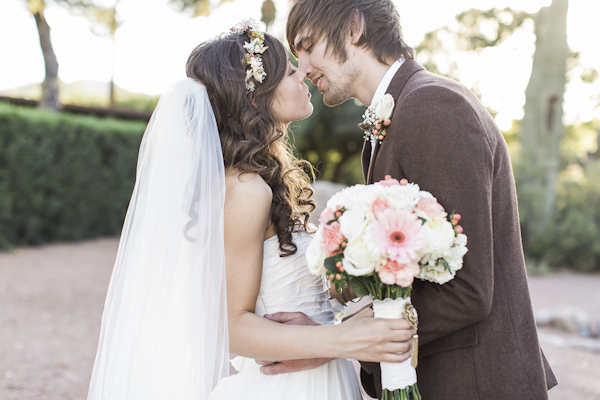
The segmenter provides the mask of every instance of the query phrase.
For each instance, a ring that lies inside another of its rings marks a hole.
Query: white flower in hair
[[[269,46],[264,46],[264,33],[257,30],[258,23],[252,19],[248,19],[237,24],[231,28],[231,32],[241,35],[248,34],[251,38],[251,42],[246,42],[243,46],[248,53],[244,59],[242,60],[248,67],[245,78],[247,91],[251,92],[255,90],[255,81],[261,84],[267,75],[263,65],[261,56],[268,47]],[[254,81],[250,80],[254,77]]]

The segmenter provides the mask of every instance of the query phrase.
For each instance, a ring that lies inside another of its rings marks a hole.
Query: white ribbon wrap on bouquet
[[[416,369],[411,366],[411,357],[400,363],[380,362],[381,372],[382,388],[391,391],[407,388],[417,383]],[[410,297],[404,299],[402,298],[394,299],[374,300],[373,305],[374,314],[375,318],[394,319],[405,318],[403,313],[406,303],[410,303]]]

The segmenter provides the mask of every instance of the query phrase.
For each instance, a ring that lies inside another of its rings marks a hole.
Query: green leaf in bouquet
[[[437,264],[439,266],[440,264],[444,266],[445,270],[450,273],[452,273],[452,270],[447,261],[443,258],[439,258],[436,262],[436,266]]]
[[[333,257],[326,258],[324,261],[324,265],[327,270],[335,274],[335,273],[339,273],[339,269],[337,268],[336,263],[338,261],[336,256],[331,256]]]
[[[362,279],[357,277],[355,277],[350,279],[350,286],[356,294],[359,297],[363,297],[369,295],[369,291],[365,285],[362,281]]]

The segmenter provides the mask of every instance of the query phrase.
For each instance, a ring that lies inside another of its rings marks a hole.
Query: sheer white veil
[[[139,154],[135,186],[125,220],[115,264],[107,294],[98,348],[87,400],[201,400],[207,398],[220,379],[228,375],[229,365],[224,246],[224,222],[225,178],[223,159],[216,122],[205,86],[190,78],[175,83],[161,98],[143,137]]]

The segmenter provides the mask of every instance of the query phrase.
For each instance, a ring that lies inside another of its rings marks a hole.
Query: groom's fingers
[[[316,358],[314,359],[289,360],[278,362],[274,364],[261,367],[260,369],[262,374],[269,375],[274,375],[312,369],[322,365],[327,362],[332,360],[328,358]]]
[[[301,312],[280,312],[273,314],[265,314],[264,317],[269,320],[281,323],[287,323],[295,325],[305,325],[312,326],[319,325],[319,322]]]

